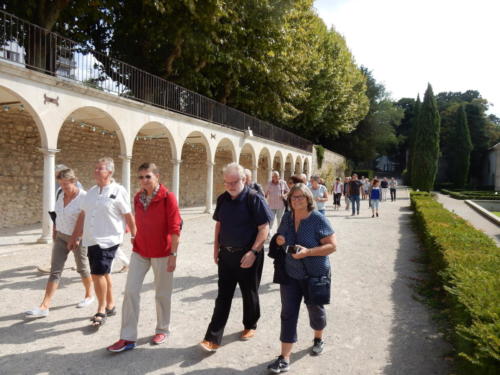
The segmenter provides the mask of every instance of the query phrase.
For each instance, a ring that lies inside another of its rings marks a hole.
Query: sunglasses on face
[[[138,176],[138,179],[142,180],[144,179],[148,179],[148,180],[152,178],[152,175],[148,175],[150,174],[146,175],[142,176],[143,175]]]

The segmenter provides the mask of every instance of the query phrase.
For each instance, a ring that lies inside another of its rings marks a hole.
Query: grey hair
[[[107,170],[113,173],[114,173],[115,169],[114,162],[112,158],[110,157],[103,157],[98,160],[98,163],[105,163],[106,167]]]
[[[59,164],[55,166],[55,170],[56,174],[61,171],[64,170],[69,169],[70,168],[63,164]]]
[[[276,176],[280,177],[280,173],[276,170],[274,170],[273,172],[272,170],[272,175],[278,175]]]
[[[318,182],[320,181],[320,177],[318,175],[315,175],[311,176],[311,179],[314,181]]]
[[[251,176],[252,178],[252,171],[248,169],[244,169],[244,172],[245,176]]]
[[[223,168],[223,175],[227,176],[230,175],[238,175],[241,179],[245,178],[245,172],[243,167],[237,163],[233,162],[228,164]]]

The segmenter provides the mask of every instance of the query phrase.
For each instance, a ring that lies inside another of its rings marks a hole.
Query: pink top
[[[278,180],[280,181],[276,184],[269,182],[266,191],[267,198],[270,209],[280,209],[284,208],[284,203],[282,197],[283,194],[287,194],[289,192],[289,188],[284,180]]]

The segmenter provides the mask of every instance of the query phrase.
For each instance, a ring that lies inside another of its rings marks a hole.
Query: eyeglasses
[[[238,185],[241,181],[241,179],[234,181],[230,182],[226,181],[224,181],[224,185],[230,186],[234,186]]]
[[[291,200],[297,201],[298,200],[302,200],[306,198],[306,196],[304,195],[294,195],[296,196],[291,196]]]
[[[142,180],[143,179],[148,179],[148,180],[152,178],[152,175],[148,175],[150,174],[146,175],[142,176],[143,175],[138,176],[138,179]]]

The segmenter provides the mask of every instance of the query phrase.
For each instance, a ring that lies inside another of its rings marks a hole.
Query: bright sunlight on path
[[[221,349],[213,355],[204,354],[196,344],[202,340],[212,312],[217,289],[216,268],[212,261],[213,222],[209,216],[200,214],[186,217],[175,280],[173,303],[173,334],[166,344],[151,347],[149,340],[154,331],[155,319],[152,275],[148,274],[144,283],[139,330],[139,343],[135,350],[119,354],[109,354],[104,348],[118,339],[121,313],[109,319],[99,331],[90,328],[88,318],[95,312],[96,303],[85,309],[76,309],[75,305],[84,294],[76,272],[66,268],[49,317],[30,321],[24,320],[22,312],[37,305],[41,300],[47,277],[36,273],[35,266],[49,264],[50,248],[46,245],[29,245],[3,246],[0,258],[0,373],[11,374],[45,373],[56,374],[91,374],[95,373],[120,374],[265,374],[267,364],[279,354],[280,299],[278,286],[272,283],[272,262],[267,256],[261,288],[262,315],[256,337],[248,342],[239,342],[238,336],[242,328],[241,296],[237,292]],[[294,350],[290,374],[387,374],[394,375],[447,374],[450,368],[443,358],[449,349],[430,317],[433,312],[413,298],[413,279],[423,277],[418,272],[419,265],[411,260],[418,255],[417,239],[410,227],[411,212],[407,195],[400,191],[401,198],[394,202],[382,202],[380,218],[371,218],[366,200],[362,202],[361,216],[352,217],[344,209],[333,211],[330,203],[327,213],[338,235],[338,251],[331,256],[333,267],[333,304],[327,307],[326,350],[320,358],[308,355],[313,340],[305,308],[301,310],[299,322],[299,341]],[[126,274],[113,274],[118,305],[121,309],[122,295]]]

